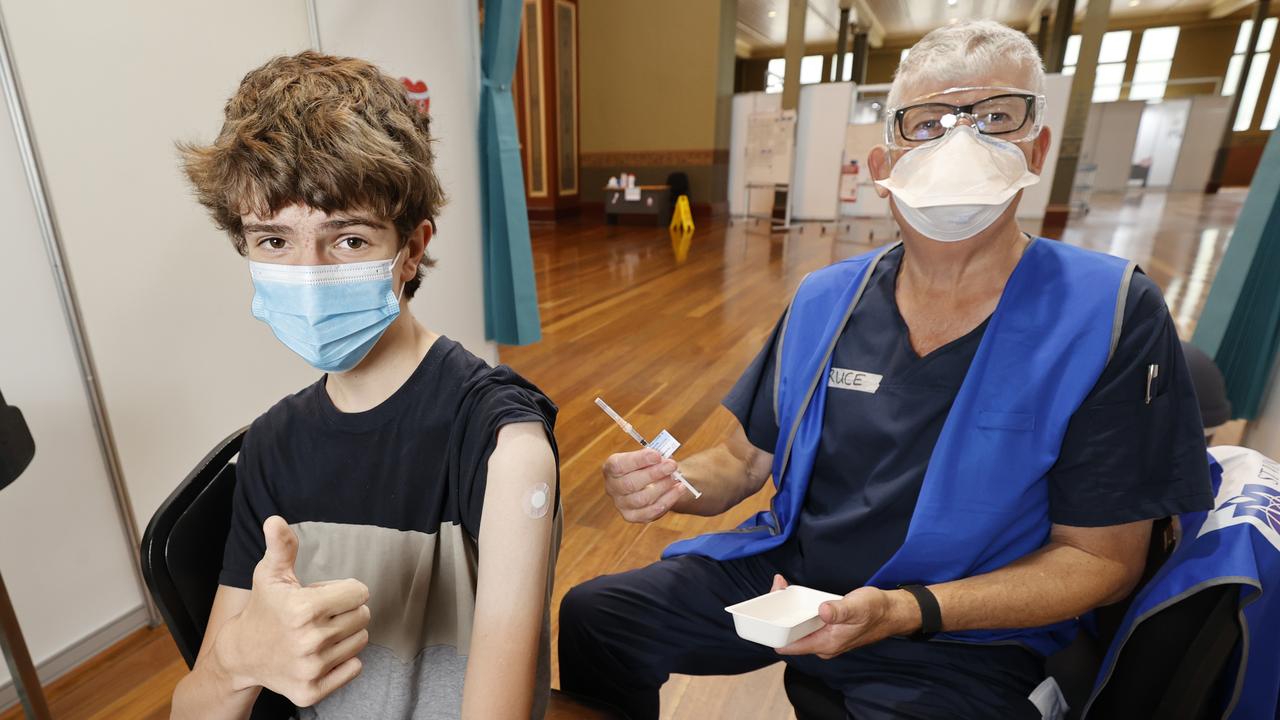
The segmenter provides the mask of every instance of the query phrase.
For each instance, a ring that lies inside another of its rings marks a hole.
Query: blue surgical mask
[[[358,263],[310,266],[249,262],[251,275],[255,290],[252,309],[254,317],[268,324],[277,338],[312,366],[326,372],[344,372],[353,368],[365,357],[400,312],[399,299],[393,291],[393,272],[400,256],[393,259]]]

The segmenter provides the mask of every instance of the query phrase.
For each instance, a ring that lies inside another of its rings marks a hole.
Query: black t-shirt
[[[988,323],[921,358],[912,347],[894,295],[902,248],[889,252],[877,265],[852,320],[838,339],[832,363],[834,373],[841,369],[883,376],[873,393],[828,381],[822,437],[801,515],[790,540],[771,554],[788,579],[840,595],[863,585],[892,555],[904,541],[930,457]],[[1053,523],[1077,526],[1105,526],[1211,508],[1212,494],[1198,407],[1174,325],[1157,286],[1143,274],[1134,273],[1125,307],[1121,335],[1112,359],[1069,424],[1057,462],[1049,474],[1050,517]],[[741,422],[752,444],[773,454],[779,433],[772,402],[777,326],[773,334],[723,402]],[[1145,401],[1147,366],[1160,365],[1151,405]]]
[[[251,424],[238,459],[232,525],[226,546],[220,584],[250,589],[253,570],[265,551],[262,524],[269,515],[280,514],[289,524],[318,523],[370,526],[435,535],[443,525],[459,524],[472,539],[478,539],[486,484],[487,465],[499,428],[510,423],[541,422],[554,449],[553,430],[557,407],[536,387],[505,366],[491,367],[453,340],[442,336],[436,340],[410,378],[384,402],[366,412],[344,413],[336,408],[326,392],[324,379],[284,399]]]

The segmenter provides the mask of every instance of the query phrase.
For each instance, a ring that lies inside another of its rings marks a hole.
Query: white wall
[[[1273,367],[1267,391],[1257,417],[1249,422],[1244,445],[1254,449],[1273,459],[1280,459],[1280,358]]]
[[[199,458],[222,437],[248,422],[282,396],[312,381],[318,375],[284,348],[249,313],[251,289],[245,264],[194,201],[178,167],[175,139],[211,140],[221,125],[221,108],[244,74],[274,55],[306,49],[309,42],[304,3],[292,2],[173,3],[162,0],[79,4],[75,12],[41,0],[2,0],[18,71],[26,92],[34,134],[38,142],[125,473],[140,527]]]
[[[357,0],[322,0],[318,3],[321,47],[323,52],[367,58],[392,75],[426,81],[431,94],[432,133],[436,138],[437,168],[450,201],[437,221],[438,231],[429,248],[440,264],[429,274],[413,302],[415,315],[431,328],[458,340],[474,353],[494,363],[497,358],[496,346],[484,340],[481,183],[478,132],[481,82],[477,3],[451,0],[382,0],[374,4]]]
[[[40,662],[141,606],[143,601],[131,566],[133,556],[114,507],[109,480],[97,445],[91,410],[81,382],[74,346],[64,318],[5,102],[0,97],[0,217],[4,218],[3,258],[0,262],[0,343],[0,388],[8,403],[21,408],[38,446],[33,462],[19,480],[0,492],[0,567],[34,661]],[[0,663],[0,686],[10,679],[6,666]]]

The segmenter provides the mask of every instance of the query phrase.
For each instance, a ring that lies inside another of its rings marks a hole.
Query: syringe
[[[635,429],[633,425],[624,419],[601,398],[597,397],[594,402],[625,432],[644,447],[651,447],[650,443],[645,440]],[[665,432],[659,436],[668,442],[662,442],[663,447],[653,446],[664,458],[669,458],[679,446],[678,441]],[[689,483],[678,469],[673,472],[673,476],[688,489],[695,499],[700,498],[702,493]]]

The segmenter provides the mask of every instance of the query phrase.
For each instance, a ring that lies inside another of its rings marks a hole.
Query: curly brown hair
[[[433,222],[446,199],[435,171],[429,118],[408,98],[401,83],[365,60],[306,51],[294,55],[277,57],[247,74],[225,106],[222,130],[211,145],[178,143],[185,173],[193,185],[199,202],[208,209],[219,228],[228,232],[239,254],[247,254],[241,215],[252,212],[264,218],[297,203],[330,213],[363,209],[393,223],[401,238],[401,248],[424,219]],[[420,285],[424,267],[435,265],[428,256],[403,292],[411,298]]]

